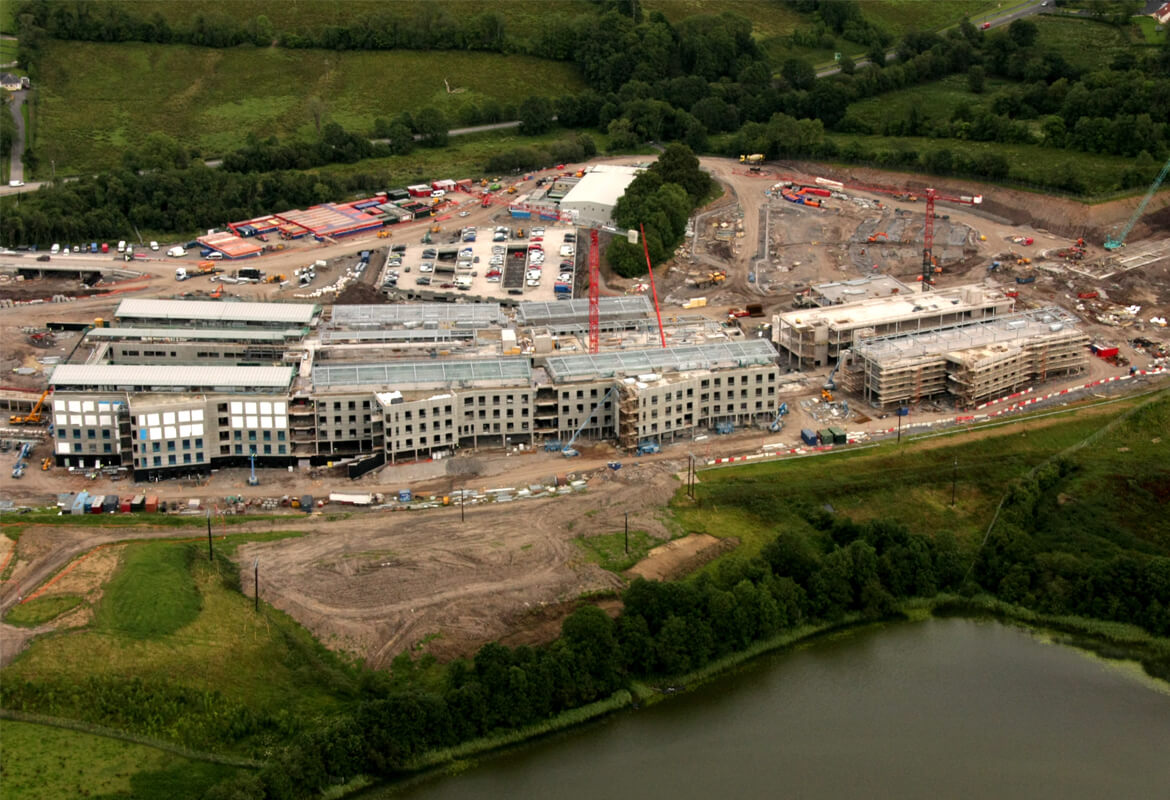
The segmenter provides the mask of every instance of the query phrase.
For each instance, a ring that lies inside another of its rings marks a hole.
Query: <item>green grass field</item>
[[[849,115],[868,123],[878,131],[886,121],[905,120],[908,116],[911,108],[916,108],[923,120],[948,119],[959,106],[967,103],[972,109],[989,104],[996,91],[1004,87],[1013,85],[1011,81],[990,78],[985,81],[985,91],[979,95],[970,93],[967,88],[967,77],[963,74],[949,76],[937,81],[887,93],[855,102],[849,105]]]
[[[1131,37],[1138,29],[1121,30],[1111,25],[1089,19],[1043,15],[1034,18],[1039,32],[1036,45],[1060,53],[1070,64],[1083,69],[1089,69],[1108,64],[1118,53],[1131,49]]]
[[[352,676],[346,667],[290,617],[263,604],[257,614],[251,597],[239,590],[236,569],[221,557],[209,563],[201,543],[157,541],[126,545],[121,569],[107,586],[90,627],[42,636],[0,674],[0,681],[10,688],[21,678],[44,686],[73,687],[88,681],[94,691],[120,691],[134,680],[167,696],[171,689],[221,695],[217,709],[185,706],[158,711],[161,721],[126,726],[134,732],[171,740],[202,749],[218,750],[218,742],[204,740],[220,719],[245,708],[250,715],[306,719],[338,709]],[[37,705],[26,710],[122,728],[117,712],[99,712],[90,699],[65,689],[57,695],[54,706]]]
[[[159,541],[141,544],[128,548],[118,571],[106,587],[95,617],[95,629],[107,633],[115,633],[138,639],[157,639],[176,632],[199,617],[201,599],[190,567],[195,555],[193,545]]]
[[[582,90],[583,84],[571,65],[525,57],[478,53],[341,52],[244,47],[224,50],[181,46],[55,42],[47,47],[42,70],[38,153],[44,163],[55,159],[58,174],[98,170],[120,163],[121,151],[140,145],[149,133],[160,130],[209,158],[242,147],[248,135],[312,138],[316,132],[309,102],[313,96],[324,101],[328,118],[353,131],[370,131],[374,119],[427,106],[438,107],[453,118],[464,105],[492,98],[503,104],[514,104],[531,94],[557,95]],[[448,95],[443,79],[463,92]]]
[[[235,768],[189,760],[172,753],[142,745],[76,731],[23,722],[0,720],[0,772],[5,800],[37,800],[41,798],[101,798],[126,797],[149,798],[199,798],[211,786],[235,772]]]
[[[642,530],[630,530],[629,535],[629,553],[625,553],[625,531],[589,536],[580,536],[574,540],[590,560],[608,571],[623,572],[645,557],[649,550],[663,543]]]
[[[4,39],[0,41],[0,62],[5,64],[17,60],[18,42],[14,40]]]
[[[1096,413],[1071,413],[1066,417],[1025,420],[972,440],[961,434],[916,444],[883,443],[875,448],[848,450],[827,456],[759,463],[741,467],[705,470],[700,475],[697,508],[680,492],[672,503],[677,522],[683,530],[741,539],[736,557],[750,556],[781,530],[812,532],[804,514],[826,506],[857,521],[884,518],[896,519],[915,531],[934,533],[950,530],[967,548],[978,544],[1009,482],[1096,432],[1138,401],[1128,400]],[[1078,451],[1074,458],[1081,468],[1064,493],[1077,499],[1064,504],[1069,523],[1061,527],[1072,535],[1076,524],[1089,522],[1081,514],[1098,516],[1090,530],[1102,525],[1124,531],[1133,529],[1137,520],[1159,519],[1157,488],[1169,486],[1170,474],[1158,454],[1157,432],[1170,425],[1170,401],[1163,399],[1108,435],[1105,441]],[[1143,525],[1170,549],[1170,521]],[[952,469],[957,458],[956,505],[950,506]],[[1118,451],[1117,441],[1125,441],[1128,450]]]
[[[39,597],[13,607],[9,611],[5,616],[4,621],[9,624],[25,627],[35,627],[55,619],[61,615],[81,604],[84,599],[75,595],[56,595],[45,597]]]
[[[1152,18],[1147,16],[1133,17],[1133,22],[1141,32],[1144,41],[1149,44],[1161,44],[1165,42],[1167,37],[1167,31],[1164,29],[1159,32],[1157,22]]]
[[[139,18],[148,19],[159,13],[172,26],[188,27],[195,16],[201,14],[211,18],[246,20],[262,15],[267,17],[275,32],[312,30],[329,25],[347,26],[357,17],[372,14],[387,14],[402,18],[415,16],[419,11],[416,3],[388,3],[382,0],[232,0],[138,0],[129,5]],[[445,12],[456,19],[491,11],[499,12],[503,18],[506,32],[511,35],[526,37],[539,30],[549,11],[548,4],[542,0],[508,0],[502,3],[497,0],[431,0],[427,5]],[[586,0],[557,0],[557,14],[573,16],[594,13],[595,6]]]
[[[944,149],[973,156],[983,153],[1000,153],[1010,164],[1008,181],[1037,187],[1062,185],[1062,176],[1073,174],[1079,177],[1085,187],[1083,200],[1104,199],[1119,192],[1121,174],[1132,165],[1132,160],[1124,157],[1048,148],[1039,145],[968,141],[953,139],[936,139],[917,137],[889,137],[834,133],[828,136],[841,148],[854,141],[867,151],[896,150],[913,150],[921,154],[931,151]]]
[[[937,30],[957,24],[965,17],[973,19],[986,17],[1004,4],[990,0],[881,0],[881,2],[863,2],[859,4],[864,17],[898,37],[913,30]]]

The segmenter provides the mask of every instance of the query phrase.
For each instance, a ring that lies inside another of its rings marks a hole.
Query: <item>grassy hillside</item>
[[[3,776],[4,796],[7,800],[34,800],[38,798],[91,797],[122,797],[192,799],[201,797],[206,790],[234,772],[234,768],[190,760],[163,750],[77,731],[3,719],[0,723],[0,739],[4,740],[0,754],[0,772]]]
[[[879,2],[866,2],[860,3],[863,16],[875,24],[899,36],[914,30],[932,30],[944,28],[956,24],[965,17],[972,19],[983,18],[1004,7],[1016,3],[1003,3],[992,0],[933,0],[926,2],[919,0],[883,0]]]
[[[908,444],[885,443],[872,449],[849,450],[824,456],[703,471],[698,487],[699,507],[692,506],[681,493],[675,502],[676,518],[684,531],[739,537],[743,543],[736,557],[751,555],[782,530],[814,533],[807,515],[828,509],[857,521],[895,518],[913,531],[931,534],[949,530],[967,550],[978,545],[1009,482],[1104,428],[1139,401],[1130,400],[1059,417],[1038,418],[991,430],[975,439],[963,435]],[[1096,550],[1118,545],[1131,549],[1170,554],[1170,519],[1165,510],[1170,497],[1170,475],[1161,438],[1170,427],[1170,400],[1166,396],[1070,456],[1077,467],[1055,500],[1047,528],[1073,549]],[[950,505],[952,473],[957,474],[955,507]]]
[[[244,47],[225,50],[180,46],[59,42],[47,46],[40,78],[39,154],[43,163],[54,160],[59,174],[99,170],[119,162],[121,151],[140,145],[150,131],[161,131],[210,157],[241,147],[248,134],[309,137],[316,134],[309,98],[322,99],[329,118],[354,131],[369,131],[375,118],[432,105],[455,117],[462,106],[491,98],[502,104],[515,104],[530,94],[558,95],[584,88],[571,65],[524,57],[480,53],[366,52],[295,51]],[[448,95],[443,79],[462,92]]]
[[[289,617],[264,605],[258,614],[239,587],[235,567],[222,558],[210,563],[200,542],[157,541],[128,544],[117,573],[105,587],[90,626],[40,637],[0,675],[4,707],[85,721],[205,750],[254,753],[307,720],[343,707],[352,677],[347,669]],[[221,551],[251,535],[242,533],[221,544]]]
[[[998,153],[1008,160],[1010,167],[1007,179],[1012,182],[1034,186],[1061,186],[1063,176],[1076,174],[1085,188],[1081,199],[1101,198],[1119,192],[1122,173],[1133,165],[1133,160],[1125,157],[1055,149],[1029,144],[1015,144],[915,137],[889,137],[834,133],[829,135],[843,151],[852,144],[869,153],[879,153],[883,151],[916,151],[919,155],[944,149],[973,157],[985,153]]]

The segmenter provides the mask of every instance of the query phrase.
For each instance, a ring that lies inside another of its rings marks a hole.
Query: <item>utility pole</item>
[[[254,610],[258,612],[258,590],[259,586],[258,579],[258,556],[254,560],[254,583],[255,587],[254,592]]]
[[[209,555],[209,561],[213,561],[212,531],[211,513],[211,509],[207,508],[207,531]]]
[[[952,486],[952,493],[951,506],[954,507],[956,500],[957,463],[957,456],[953,463]]]
[[[629,554],[628,539],[628,512],[625,512],[625,554]]]
[[[465,521],[464,511],[465,497],[465,487],[461,487],[460,492],[460,500],[461,522]]]

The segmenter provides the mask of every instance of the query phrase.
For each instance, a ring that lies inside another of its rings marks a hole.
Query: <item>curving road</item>
[[[23,181],[24,174],[23,169],[23,158],[26,138],[24,120],[21,108],[25,101],[26,91],[22,90],[12,91],[12,99],[9,105],[15,124],[15,137],[13,141],[11,153],[9,179],[17,181]],[[15,192],[20,190],[5,186],[4,189]]]

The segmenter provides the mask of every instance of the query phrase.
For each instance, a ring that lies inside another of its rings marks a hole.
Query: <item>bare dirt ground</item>
[[[669,465],[642,464],[591,481],[589,491],[570,497],[466,508],[466,522],[461,522],[459,508],[410,513],[356,515],[342,524],[309,528],[313,533],[302,538],[241,546],[238,562],[247,565],[260,558],[262,596],[304,624],[330,647],[361,655],[371,667],[385,667],[401,650],[422,645],[439,658],[462,656],[517,629],[534,628],[532,615],[547,607],[569,604],[582,594],[618,589],[622,579],[589,562],[573,538],[620,530],[628,511],[633,524],[664,540],[670,536],[658,515],[678,484]],[[246,591],[253,581],[248,568],[240,572]],[[547,634],[548,625],[534,627]]]
[[[706,563],[739,545],[735,538],[719,539],[707,534],[694,533],[666,543],[652,549],[647,556],[626,572],[632,577],[641,577],[651,580],[670,580],[689,573]]]

